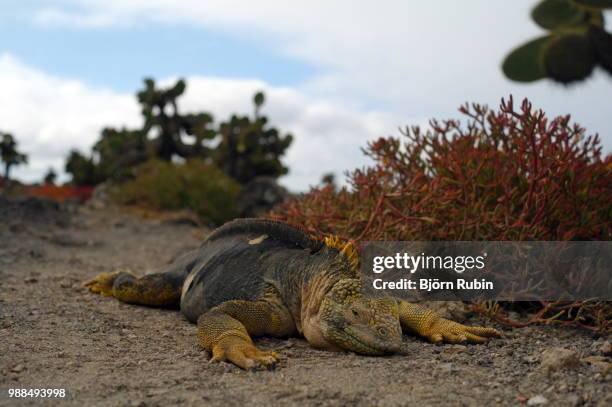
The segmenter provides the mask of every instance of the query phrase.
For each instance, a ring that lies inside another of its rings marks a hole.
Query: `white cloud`
[[[63,169],[63,158],[71,148],[87,149],[92,145],[100,129],[106,125],[115,126],[139,124],[138,110],[133,96],[118,94],[112,91],[103,89],[93,89],[78,81],[51,76],[25,65],[10,54],[0,54],[0,106],[0,129],[14,134],[18,141],[20,148],[30,156],[30,165],[15,168],[15,175],[27,180],[39,180],[50,165],[57,170]]]
[[[222,120],[235,111],[243,114],[252,112],[251,98],[257,90],[264,90],[268,99],[263,111],[270,117],[272,124],[297,136],[285,159],[292,172],[281,181],[293,190],[304,190],[311,184],[316,184],[323,173],[333,171],[337,173],[364,164],[366,159],[359,150],[369,140],[377,136],[389,134],[398,126],[400,120],[382,112],[353,110],[325,100],[308,97],[298,89],[271,86],[259,80],[196,77],[187,78],[188,86],[186,94],[180,101],[182,111],[211,111],[217,120]],[[89,150],[103,127],[139,126],[141,122],[139,108],[133,95],[90,87],[78,81],[48,75],[24,64],[9,54],[1,54],[0,59],[0,103],[3,107],[0,111],[1,130],[13,133],[19,141],[20,148],[30,156],[30,165],[16,168],[14,173],[18,178],[31,181],[39,181],[48,167],[53,166],[57,171],[63,168],[64,159],[70,149],[75,147],[85,151]],[[163,84],[171,83],[173,79],[169,78],[159,82]]]
[[[80,28],[98,28],[113,25],[117,25],[117,20],[115,16],[101,13],[98,13],[86,15],[78,13],[71,13],[67,11],[55,8],[45,8],[36,12],[34,16],[34,21],[39,24],[46,26],[63,25],[72,26]]]
[[[500,98],[512,93],[518,100],[527,97],[551,115],[572,113],[576,120],[592,131],[601,133],[609,149],[612,145],[612,123],[609,119],[610,111],[601,107],[609,104],[610,78],[600,72],[586,83],[568,89],[545,81],[528,85],[513,84],[504,78],[499,67],[504,55],[514,47],[541,32],[529,18],[529,10],[534,4],[533,0],[498,1],[476,0],[461,3],[454,0],[440,0],[433,2],[419,2],[396,0],[357,3],[348,0],[296,2],[263,0],[253,3],[236,0],[74,0],[65,0],[71,7],[53,9],[63,17],[54,19],[59,23],[86,26],[100,23],[124,25],[154,23],[192,24],[242,37],[317,66],[322,74],[300,87],[304,92],[356,106],[378,106],[398,117],[455,117],[456,108],[467,100],[497,105]]]
[[[310,98],[298,89],[286,87],[273,87],[260,80],[234,80],[218,78],[195,77],[189,78],[187,91],[181,101],[180,108],[185,111],[198,110],[208,110],[214,113],[216,120],[224,119],[234,112],[251,113],[253,108],[251,100],[254,93],[259,90],[264,90],[266,95],[265,114],[269,116],[271,123],[284,131],[294,134],[294,141],[288,152],[286,161],[290,169],[289,175],[281,180],[283,184],[294,190],[302,190],[310,185],[318,183],[322,174],[334,171],[339,177],[343,171],[353,169],[368,162],[360,150],[369,140],[393,133],[400,123],[400,119],[386,113],[375,111],[361,111],[344,107],[339,103],[334,103],[321,99]]]
[[[457,117],[456,108],[467,100],[496,106],[501,98],[512,93],[516,99],[528,98],[551,115],[572,113],[574,119],[593,132],[599,132],[608,151],[612,148],[612,125],[609,106],[610,78],[599,72],[584,84],[566,88],[545,81],[528,85],[515,84],[505,80],[498,66],[505,54],[521,42],[538,34],[539,30],[529,19],[530,0],[507,2],[439,0],[435,2],[381,1],[356,3],[349,0],[297,2],[262,0],[256,4],[235,0],[65,0],[34,14],[34,20],[43,25],[70,25],[80,29],[151,24],[191,24],[237,36],[316,66],[319,75],[295,88],[271,87],[260,81],[192,77],[183,105],[188,109],[211,110],[221,119],[234,110],[251,112],[250,97],[255,89],[264,88],[268,93],[267,112],[279,127],[294,132],[297,138],[287,157],[293,173],[284,181],[291,186],[302,188],[317,181],[321,173],[333,170],[339,172],[361,166],[365,160],[359,151],[366,141],[380,135],[395,134],[399,125],[421,123],[427,118]],[[91,87],[81,82],[51,76],[31,68],[5,54],[0,59],[0,99],[4,108],[0,112],[0,128],[19,134],[23,148],[33,154],[31,167],[16,171],[25,178],[39,177],[48,164],[60,167],[62,156],[70,146],[89,147],[103,125],[135,124],[140,120],[134,96]]]

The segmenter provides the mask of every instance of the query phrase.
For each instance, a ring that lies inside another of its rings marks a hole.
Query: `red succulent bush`
[[[348,173],[349,186],[338,190],[331,186],[316,188],[301,197],[289,201],[274,210],[269,217],[300,226],[315,235],[335,234],[352,241],[376,240],[610,240],[612,233],[612,155],[603,155],[598,136],[587,136],[584,128],[570,122],[570,115],[548,119],[543,111],[537,110],[525,99],[517,109],[511,97],[502,101],[498,112],[477,104],[461,106],[460,111],[467,119],[464,124],[457,120],[431,121],[428,131],[413,126],[402,131],[404,138],[388,137],[369,143],[364,153],[373,159],[373,165]],[[557,310],[555,304],[538,316],[538,320],[546,319],[549,311]],[[608,306],[604,320],[612,315]],[[551,304],[543,303],[540,311]]]

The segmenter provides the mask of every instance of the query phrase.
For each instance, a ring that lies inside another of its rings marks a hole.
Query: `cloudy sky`
[[[579,86],[563,87],[545,81],[524,86],[504,79],[499,66],[506,52],[541,32],[528,17],[534,0],[493,1],[483,0],[392,1],[360,2],[337,0],[298,2],[262,0],[255,2],[224,0],[25,0],[0,2],[0,130],[14,133],[31,163],[14,171],[21,180],[39,180],[50,166],[62,171],[64,157],[71,148],[89,149],[103,126],[137,126],[142,122],[134,95],[146,75],[166,84],[181,76],[188,80],[188,89],[180,104],[182,111],[208,110],[221,120],[232,112],[251,113],[251,95],[258,89],[267,93],[266,111],[273,123],[297,137],[286,158],[292,172],[281,181],[296,191],[317,183],[324,172],[339,174],[367,163],[359,150],[368,140],[385,135],[395,135],[399,126],[426,123],[429,118],[455,118],[457,106],[468,100],[497,105],[503,96],[527,97],[552,115],[572,113],[575,120],[601,136],[608,151],[612,148],[612,79],[601,71]]]

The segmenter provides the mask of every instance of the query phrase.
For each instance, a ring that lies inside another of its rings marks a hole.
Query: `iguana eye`
[[[385,337],[383,336],[387,336],[388,332],[386,328],[382,327],[379,327],[378,330],[377,329],[379,335]]]
[[[359,316],[359,312],[355,309],[352,309],[351,311],[354,317],[355,315],[355,317]]]

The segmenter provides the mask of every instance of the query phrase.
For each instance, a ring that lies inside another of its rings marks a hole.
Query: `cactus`
[[[612,0],[574,0],[574,2],[578,4],[586,7],[601,8],[603,9],[608,8],[612,8]]]
[[[540,26],[550,31],[550,34],[530,41],[511,52],[505,59],[502,65],[503,72],[509,79],[520,82],[531,82],[546,78],[565,84],[583,80],[590,76],[595,66],[599,66],[611,74],[612,37],[605,30],[603,9],[612,8],[612,0],[542,0],[531,12],[532,19]]]
[[[255,107],[255,118],[259,117],[259,112],[265,101],[265,96],[263,92],[259,91],[254,95],[253,100]]]
[[[141,130],[135,130],[106,128],[102,130],[100,140],[94,145],[93,150],[97,158],[97,170],[100,176],[104,179],[111,179],[119,181],[123,180],[131,175],[131,169],[135,166],[144,162],[149,158],[149,149],[147,135]]]
[[[220,124],[219,129],[221,140],[214,152],[213,157],[215,164],[231,177],[244,185],[258,176],[270,176],[276,178],[287,173],[289,169],[281,163],[280,159],[293,140],[293,136],[289,134],[282,136],[276,128],[267,127],[268,117],[260,115],[260,109],[264,102],[263,93],[259,92],[254,96],[255,115],[253,119],[246,116],[233,115],[229,120]]]
[[[288,169],[279,160],[292,141],[291,135],[281,136],[278,129],[268,126],[266,117],[261,115],[261,109],[265,101],[264,92],[258,92],[253,96],[254,118],[235,116],[215,127],[213,116],[208,112],[189,113],[185,114],[179,111],[177,99],[186,91],[186,83],[182,80],[167,88],[158,88],[152,78],[145,78],[143,89],[136,94],[145,120],[141,129],[119,129],[107,128],[102,131],[99,141],[95,145],[90,158],[73,151],[68,158],[66,169],[73,177],[73,183],[80,185],[94,185],[109,179],[121,182],[131,177],[133,168],[151,159],[159,159],[168,162],[177,157],[185,159],[195,158],[214,164],[240,183],[246,183],[258,176],[270,176],[276,178],[287,173]],[[186,135],[193,136],[191,141],[186,140]]]
[[[510,79],[521,82],[530,82],[545,78],[547,76],[541,58],[544,47],[551,38],[548,36],[538,38],[527,43],[513,51],[505,60],[502,67],[504,73]]]
[[[138,100],[142,107],[142,111],[145,121],[142,132],[148,135],[155,128],[159,135],[154,138],[152,144],[154,156],[169,162],[173,156],[179,156],[185,158],[202,155],[205,149],[202,143],[215,137],[215,133],[208,127],[213,121],[212,115],[206,113],[182,115],[178,108],[177,99],[186,91],[186,84],[184,80],[178,80],[174,86],[164,89],[157,89],[153,79],[147,78],[145,82],[145,89],[137,93]],[[183,134],[187,134],[195,137],[195,141],[191,144],[185,143]]]
[[[87,157],[76,150],[72,150],[66,160],[65,167],[65,171],[72,175],[72,184],[78,186],[85,186],[96,185],[105,180],[100,174],[97,166],[94,162],[93,158]]]
[[[585,79],[591,74],[596,62],[595,51],[593,45],[586,34],[571,34],[559,35],[549,41],[544,54],[544,68],[550,78],[561,83],[568,83]]]
[[[533,9],[531,16],[534,21],[543,28],[550,30],[558,29],[562,27],[573,26],[588,21],[589,13],[586,9],[570,1],[564,0],[544,0]]]
[[[46,174],[43,179],[43,184],[48,185],[55,185],[56,179],[57,181],[57,174],[53,168],[51,167],[50,166]]]
[[[13,166],[22,164],[26,164],[28,160],[26,155],[17,150],[17,142],[11,134],[0,132],[0,158],[4,165],[4,177],[8,182],[10,179],[10,171]]]
[[[607,71],[612,75],[612,35],[604,30],[602,29],[594,27],[590,29],[590,37],[592,40],[600,65]]]

